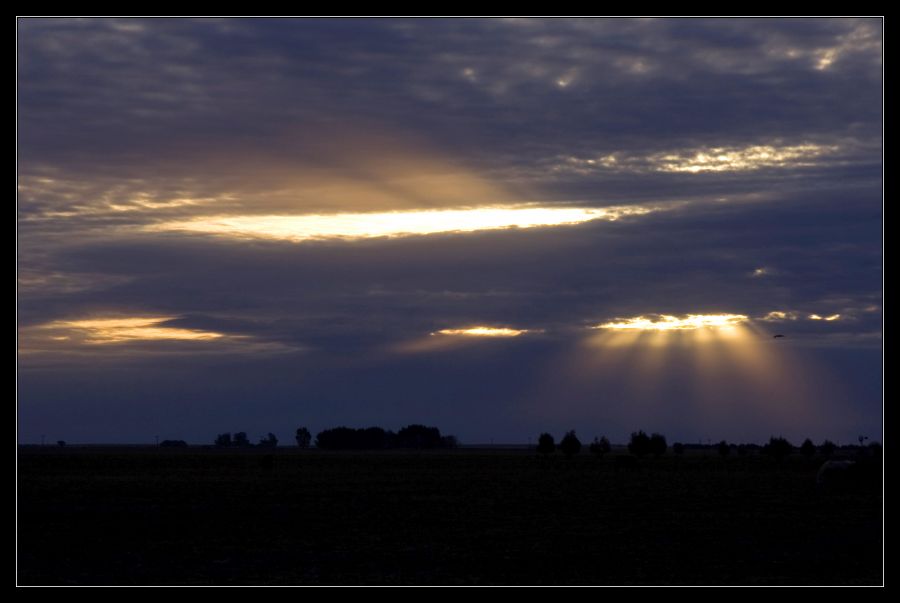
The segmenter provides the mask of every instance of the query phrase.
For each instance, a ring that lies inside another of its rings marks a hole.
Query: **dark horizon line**
[[[222,447],[214,444],[196,444],[186,443],[186,446],[164,446],[160,443],[74,443],[65,442],[65,446],[59,446],[55,442],[41,443],[24,443],[18,442],[17,448],[49,448],[54,449],[69,448],[184,448],[226,450],[238,450],[257,449],[270,450],[274,448],[281,449],[307,450],[329,452],[407,451],[435,450],[440,451],[454,450],[451,448],[418,449],[412,448],[330,449],[316,447],[312,445],[303,449],[295,444],[291,445],[260,446],[252,445],[243,447],[235,446]],[[537,443],[478,443],[466,444],[458,443],[454,449],[467,449],[472,450],[485,449],[530,450],[537,448]],[[680,444],[689,449],[699,449],[714,448],[724,441],[730,446],[748,446],[763,447],[768,443],[746,442],[730,442],[726,440],[720,440],[706,443],[676,441],[669,445]],[[871,444],[881,445],[881,441],[867,438],[865,444],[832,442],[839,448],[863,448]],[[613,448],[628,449],[628,443],[610,443]],[[793,447],[799,448],[798,444]]]

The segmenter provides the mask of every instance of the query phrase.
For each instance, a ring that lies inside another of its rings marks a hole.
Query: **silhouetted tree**
[[[672,445],[672,450],[674,454],[680,456],[684,454],[685,448],[684,444],[679,442],[677,442]]]
[[[819,446],[820,453],[825,456],[830,456],[834,453],[837,448],[836,444],[827,439]]]
[[[664,435],[658,433],[654,433],[650,436],[649,447],[649,452],[658,458],[665,453],[668,447],[666,439]]]
[[[237,447],[250,447],[251,444],[247,436],[246,432],[235,432],[232,437],[232,446]]]
[[[446,435],[441,438],[441,447],[447,449],[456,449],[459,445],[458,439],[452,435]]]
[[[160,442],[159,447],[187,447],[187,443],[183,440],[171,440],[167,439]]]
[[[555,451],[555,441],[552,435],[548,433],[542,433],[538,439],[537,452],[538,452],[544,455],[549,455]]]
[[[351,449],[356,448],[357,439],[355,435],[356,430],[342,426],[334,428],[328,429],[322,431],[317,434],[315,443],[317,448],[324,449]]]
[[[628,449],[631,454],[641,457],[649,453],[650,451],[650,437],[645,432],[641,431],[631,433],[630,441],[628,445]]]
[[[581,443],[576,435],[575,430],[570,430],[565,434],[560,443],[560,449],[566,456],[570,458],[574,455],[579,453],[581,449]]]
[[[793,446],[788,440],[782,437],[771,437],[769,443],[764,447],[764,451],[775,459],[775,460],[780,462],[793,451]]]
[[[358,430],[356,435],[358,439],[357,445],[358,449],[377,450],[384,449],[392,447],[394,434],[379,427],[369,427],[369,428]]]
[[[66,441],[62,440],[58,440],[57,443],[58,447],[65,447],[66,445]]]
[[[723,440],[718,443],[716,447],[719,454],[721,456],[724,458],[730,454],[730,447],[728,443],[724,440]]]
[[[309,447],[311,442],[311,435],[309,431],[306,427],[299,427],[296,431],[295,438],[298,448],[305,449]]]
[[[595,437],[589,448],[590,452],[600,458],[604,458],[602,457],[612,449],[609,441],[604,435],[599,439]]]
[[[438,427],[430,427],[418,424],[414,424],[401,428],[396,435],[396,446],[403,448],[428,449],[441,447],[441,435]]]
[[[274,433],[269,432],[267,436],[260,439],[258,446],[262,448],[273,448],[277,447],[278,440]]]
[[[232,438],[230,433],[224,433],[218,435],[215,440],[215,445],[218,447],[230,447],[232,444]]]
[[[803,455],[807,457],[812,457],[816,451],[816,447],[812,441],[807,437],[800,446],[800,450]]]

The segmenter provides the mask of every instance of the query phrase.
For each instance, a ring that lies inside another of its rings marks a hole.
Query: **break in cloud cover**
[[[684,440],[826,437],[845,442],[880,433],[882,400],[882,23],[878,19],[482,20],[319,20],[19,19],[18,24],[18,173],[17,248],[20,441],[153,441],[153,435],[204,443],[221,431],[274,432],[287,441],[297,426],[435,424],[469,442],[524,442],[542,432],[576,428],[582,437],[605,434],[617,442],[639,427]],[[643,318],[648,324],[693,315],[744,316],[734,339],[706,341],[698,333],[649,331],[635,337],[596,326]]]

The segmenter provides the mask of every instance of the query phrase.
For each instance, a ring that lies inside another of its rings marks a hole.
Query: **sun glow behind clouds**
[[[689,314],[682,319],[672,315],[654,315],[620,319],[615,319],[619,322],[609,322],[590,328],[597,329],[629,330],[646,331],[691,330],[706,328],[731,328],[747,321],[748,317],[744,315],[734,314],[724,314],[702,315]]]
[[[823,391],[838,391],[836,384],[803,357],[803,353],[775,338],[758,323],[741,314],[681,315],[652,314],[618,319],[583,330],[579,344],[561,352],[535,387],[537,392],[531,413],[549,418],[565,415],[570,422],[585,420],[619,421],[649,425],[681,422],[697,430],[697,437],[712,433],[735,433],[729,437],[762,438],[770,431],[787,433],[800,429],[812,429],[836,416],[821,395]]]
[[[490,337],[515,337],[531,332],[526,329],[516,329],[481,326],[467,328],[459,329],[445,329],[432,333],[432,335],[459,336]]]
[[[186,340],[205,341],[219,339],[225,336],[221,333],[194,329],[165,326],[164,323],[175,318],[171,316],[153,317],[107,318],[64,321],[56,321],[45,324],[41,328],[51,333],[50,338],[59,341],[79,340],[87,344],[103,344],[120,343],[139,340]]]
[[[143,230],[157,232],[184,232],[225,236],[246,239],[262,238],[298,242],[306,240],[337,238],[348,239],[408,236],[455,232],[470,232],[483,230],[573,225],[595,220],[615,220],[625,216],[649,213],[652,209],[644,207],[612,207],[600,208],[578,207],[543,207],[525,205],[521,206],[494,206],[481,208],[293,215],[236,215],[200,216],[186,220],[161,222],[143,227]]]

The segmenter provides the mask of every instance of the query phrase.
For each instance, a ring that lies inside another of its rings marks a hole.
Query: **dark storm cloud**
[[[223,354],[200,354],[185,364],[182,344],[138,343],[123,349],[94,347],[89,355],[22,356],[23,380],[23,418],[66,425],[60,407],[110,409],[119,396],[134,408],[116,410],[120,425],[155,417],[154,399],[192,424],[186,435],[198,438],[204,415],[220,403],[233,422],[248,421],[254,410],[243,398],[259,390],[266,419],[290,420],[294,400],[320,424],[433,420],[462,431],[469,417],[493,399],[489,420],[512,438],[535,429],[537,418],[510,417],[529,385],[522,377],[591,324],[646,313],[735,312],[759,319],[776,310],[796,318],[758,324],[789,335],[790,345],[826,348],[833,366],[856,366],[845,378],[867,409],[860,424],[877,425],[877,393],[853,348],[877,358],[881,343],[881,22],[877,20],[63,20],[23,19],[18,28],[19,174],[18,230],[19,314],[24,340],[48,323],[94,316],[165,316],[170,326],[235,336]],[[140,230],[147,225],[202,216],[455,206],[525,202],[587,206],[681,202],[656,213],[572,226],[389,239],[303,242],[252,241]],[[512,341],[474,344],[440,353],[404,354],[396,350],[437,330],[471,324],[498,324],[545,331]],[[109,439],[84,427],[85,438]],[[842,318],[816,322],[809,314]]]

